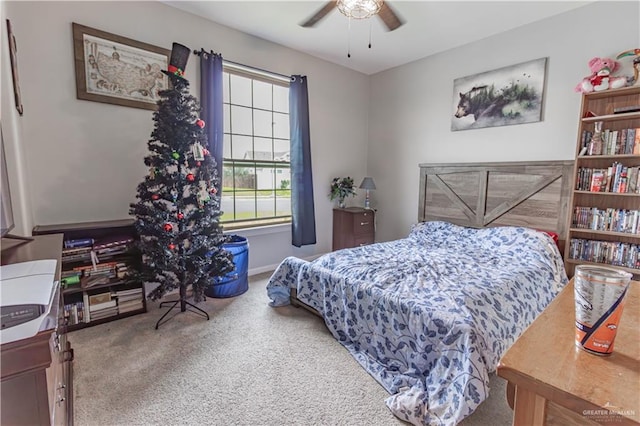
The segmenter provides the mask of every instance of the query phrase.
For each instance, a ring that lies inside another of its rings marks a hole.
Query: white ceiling
[[[221,24],[366,74],[372,74],[447,50],[585,5],[594,1],[527,1],[523,0],[501,1],[388,1],[389,5],[401,16],[406,23],[395,31],[387,32],[378,16],[365,20],[352,20],[349,31],[349,20],[336,9],[331,12],[313,28],[304,28],[299,25],[324,5],[325,1],[249,1],[245,0],[227,1],[185,1],[175,0],[164,3]],[[372,48],[367,48],[371,32]],[[351,58],[346,57],[350,45]]]

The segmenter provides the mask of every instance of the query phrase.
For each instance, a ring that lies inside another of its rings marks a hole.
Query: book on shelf
[[[89,295],[89,304],[90,306],[97,305],[102,303],[109,302],[112,300],[112,296],[110,291],[105,292],[91,295]]]
[[[638,167],[631,167],[628,172],[629,176],[628,177],[628,182],[627,189],[629,193],[636,193],[638,188],[638,172],[640,168]]]
[[[80,254],[65,256],[63,255],[61,258],[62,262],[66,263],[77,262],[81,262],[90,261],[91,257],[91,254],[92,253],[88,252],[84,254]]]
[[[117,304],[115,299],[109,301],[95,304],[90,304],[89,309],[92,318],[96,315],[96,312],[115,307],[117,307]]]
[[[89,306],[89,296],[87,293],[83,293],[83,298],[84,318],[86,323],[90,322],[91,318]]]
[[[68,325],[73,325],[81,323],[86,322],[86,317],[84,314],[85,311],[83,306],[83,302],[77,302],[75,303],[65,304],[63,307],[63,315],[65,319],[65,323]]]
[[[115,293],[116,297],[121,296],[131,295],[142,294],[142,288],[134,288],[130,289],[116,290]]]
[[[104,270],[92,271],[86,271],[84,274],[85,277],[90,277],[105,276],[109,278],[115,278],[116,274],[115,270],[111,269],[102,269]]]
[[[91,247],[80,247],[82,248],[77,248],[63,249],[61,259],[64,262],[72,262],[85,261],[90,259]]]
[[[605,177],[605,172],[601,169],[594,169],[591,175],[590,190],[592,192],[600,192],[602,189],[605,182],[606,182]]]
[[[142,294],[141,292],[139,293],[132,294],[118,295],[116,293],[115,298],[116,296],[119,302],[124,301],[133,300],[137,300],[142,298]]]
[[[602,149],[600,153],[602,155],[609,155],[610,153],[611,137],[611,133],[610,129],[604,129],[602,133],[602,145],[603,143]]]
[[[93,321],[117,315],[118,314],[118,310],[117,306],[113,306],[97,311],[92,311],[91,314],[91,320]]]
[[[614,107],[613,112],[615,114],[638,112],[640,111],[640,105],[632,105],[630,106]]]
[[[581,152],[587,153],[585,152],[588,150],[592,135],[591,131],[585,129],[582,133],[581,138],[581,144],[580,142],[581,148]]]
[[[633,128],[628,128],[627,130],[627,134],[625,148],[625,154],[633,154],[634,148],[635,138],[637,133],[640,132],[640,128],[637,129]]]
[[[78,266],[73,268],[74,271],[83,271],[81,272],[87,271],[112,268],[117,266],[118,262],[113,261],[115,262],[107,262],[93,265],[88,265]]]
[[[102,249],[94,249],[94,252],[96,256],[106,257],[107,256],[113,256],[125,253],[128,251],[128,247],[124,246],[115,246],[117,247],[113,247]]]
[[[91,251],[93,247],[89,246],[82,246],[84,247],[79,247],[63,248],[62,253],[63,256],[81,253],[87,253]]]
[[[96,276],[86,277],[81,280],[81,288],[85,289],[97,286],[109,284],[111,281],[111,277],[103,275]]]
[[[70,239],[64,240],[63,244],[63,248],[67,249],[76,248],[81,248],[90,247],[94,244],[94,239],[90,238],[82,238],[78,239]]]

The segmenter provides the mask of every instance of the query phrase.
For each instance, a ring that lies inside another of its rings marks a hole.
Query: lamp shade
[[[361,19],[366,19],[380,12],[383,2],[382,0],[338,0],[336,3],[337,8],[341,13],[350,18]]]
[[[361,189],[371,190],[375,190],[376,188],[373,178],[369,177],[365,177],[362,181],[359,187]]]

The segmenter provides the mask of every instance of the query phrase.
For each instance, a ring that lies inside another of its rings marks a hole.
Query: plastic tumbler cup
[[[606,267],[579,265],[576,269],[574,280],[576,327],[575,342],[578,347],[588,352],[599,355],[608,355],[612,353],[618,325],[623,311],[624,302],[632,274],[619,269]]]

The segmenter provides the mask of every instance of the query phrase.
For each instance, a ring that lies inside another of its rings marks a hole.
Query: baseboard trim
[[[275,264],[271,265],[268,265],[256,268],[250,269],[248,271],[248,276],[252,276],[267,272],[271,272],[275,271],[275,270],[279,264]]]
[[[278,264],[272,264],[250,269],[248,271],[248,276],[251,276],[267,272],[271,272],[275,271],[280,264],[281,263],[276,263]],[[319,254],[308,257],[302,259],[307,261],[311,261],[326,253],[321,253],[323,254]]]

